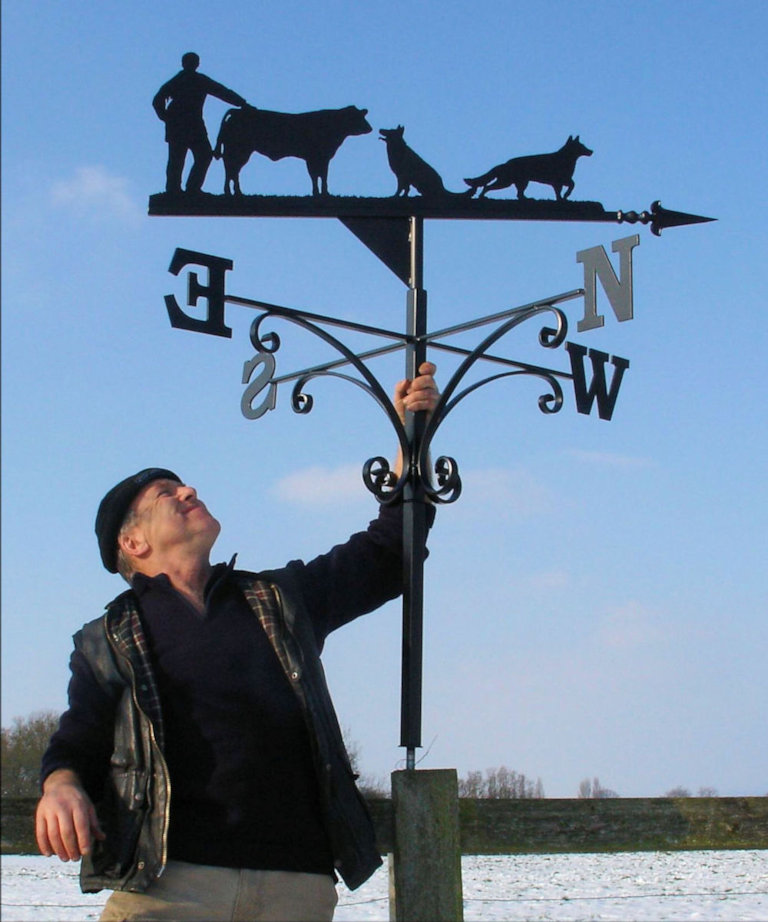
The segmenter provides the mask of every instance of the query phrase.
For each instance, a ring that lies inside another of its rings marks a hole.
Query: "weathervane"
[[[637,234],[613,242],[612,250],[620,255],[618,276],[602,246],[579,251],[585,286],[430,333],[423,279],[423,225],[424,219],[576,221],[648,225],[656,236],[668,227],[705,222],[714,219],[664,209],[657,200],[644,211],[606,210],[601,203],[571,200],[577,161],[594,153],[575,135],[552,153],[515,156],[464,182],[466,189],[449,190],[439,172],[406,143],[402,124],[378,132],[397,185],[392,196],[332,196],[328,184],[329,164],[346,139],[372,133],[367,110],[353,106],[294,114],[252,107],[242,97],[198,72],[199,58],[190,52],[182,60],[183,70],[160,88],[152,104],[165,125],[168,154],[165,191],[149,197],[149,215],[186,216],[337,217],[408,286],[405,330],[401,331],[338,319],[231,294],[226,285],[231,259],[177,248],[168,270],[176,276],[189,265],[207,270],[206,282],[189,270],[187,306],[205,302],[205,317],[190,316],[171,294],[164,298],[171,323],[176,328],[225,337],[233,335],[226,323],[227,303],[259,311],[249,330],[254,354],[243,365],[241,409],[246,418],[257,419],[276,407],[278,387],[293,381],[291,404],[296,413],[309,413],[314,402],[306,386],[317,377],[336,377],[365,390],[388,416],[405,459],[398,479],[384,457],[371,458],[363,467],[363,481],[382,503],[404,498],[403,650],[400,745],[406,748],[406,768],[415,768],[415,749],[421,746],[423,571],[421,550],[426,540],[428,503],[453,503],[462,491],[457,461],[444,455],[431,464],[429,450],[438,429],[455,406],[483,385],[504,378],[535,377],[545,384],[537,405],[546,414],[558,413],[564,402],[563,382],[571,382],[577,411],[610,420],[629,361],[568,340],[568,320],[560,305],[583,297],[584,313],[576,328],[582,333],[603,325],[604,317],[597,312],[597,282],[602,287],[619,322],[633,317],[632,252],[641,240]],[[369,360],[396,351],[405,352],[405,377],[415,377],[430,348],[460,356],[459,366],[447,382],[432,415],[409,413],[403,426],[385,389],[370,370]],[[274,161],[291,156],[305,161],[311,182],[311,195],[297,196],[244,193],[240,177],[254,152]],[[288,321],[322,340],[338,353],[338,359],[276,376],[280,337],[270,326],[274,320]],[[552,353],[562,346],[567,356],[565,370],[516,361],[496,350],[504,336],[530,323],[538,323],[538,344]],[[202,111],[209,94],[234,106],[223,116],[214,149],[209,142]],[[358,354],[347,347],[331,330],[340,328],[387,342]],[[445,340],[458,333],[493,325],[493,329],[472,350],[450,345]],[[224,163],[223,190],[219,195],[201,190],[214,157]],[[550,187],[555,199],[526,198],[531,183]],[[479,363],[494,370],[480,380],[467,385],[466,376]],[[194,158],[184,192],[180,186],[187,152]],[[497,192],[514,188],[515,198],[494,198]]]

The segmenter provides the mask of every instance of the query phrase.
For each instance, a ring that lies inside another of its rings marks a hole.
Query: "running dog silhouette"
[[[474,193],[473,189],[458,193],[447,190],[438,172],[410,148],[403,139],[404,127],[401,125],[392,129],[380,129],[379,139],[385,141],[389,164],[397,179],[398,184],[395,196],[407,196],[412,186],[424,197],[470,196]]]
[[[577,159],[582,156],[591,156],[593,152],[582,143],[577,135],[574,139],[571,135],[559,150],[551,153],[518,157],[496,166],[481,176],[463,180],[469,185],[472,195],[481,186],[479,198],[484,197],[487,192],[506,188],[515,185],[518,199],[525,199],[525,191],[530,181],[549,185],[554,189],[557,200],[567,199],[574,187],[573,175]],[[564,186],[566,191],[562,192]]]

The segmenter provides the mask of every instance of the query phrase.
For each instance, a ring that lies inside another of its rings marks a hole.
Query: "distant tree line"
[[[584,779],[579,785],[578,798],[583,799],[593,799],[616,798],[620,796],[617,792],[603,786],[597,777]],[[690,797],[694,796],[703,797],[718,797],[717,789],[710,787],[699,787],[697,794],[693,795],[690,790],[684,787],[676,787],[667,791],[663,796],[671,798]]]
[[[478,771],[471,771],[458,780],[459,797],[489,799],[526,799],[541,798],[545,796],[543,786],[540,778],[534,782],[523,774],[503,766],[496,768],[486,769],[485,773]]]
[[[600,782],[598,776],[591,779],[588,778],[581,781],[578,790],[578,797],[581,799],[595,799],[618,798],[619,794],[613,790],[603,786]]]
[[[26,718],[14,718],[11,728],[2,728],[1,757],[1,785],[3,797],[26,797],[39,795],[39,776],[41,759],[51,736],[58,726],[59,715],[50,711],[46,711],[33,714]]]
[[[716,789],[712,787],[700,787],[695,795],[688,789],[682,786],[673,788],[666,792],[664,796],[672,798],[682,798],[695,796],[702,797],[715,797],[719,795]]]
[[[1,779],[2,797],[36,797],[39,793],[39,773],[41,759],[51,736],[58,726],[59,715],[51,711],[36,712],[25,718],[14,718],[11,727],[2,729]],[[486,799],[532,799],[545,797],[542,781],[538,777],[535,782],[526,775],[502,766],[481,771],[471,771],[458,780],[459,797]],[[617,792],[601,784],[598,777],[582,779],[578,789],[579,799],[599,799],[620,797]],[[362,793],[370,797],[390,797],[389,779],[362,776],[358,782]],[[347,738],[346,742],[353,768],[357,773],[360,760],[360,747]],[[677,798],[694,796],[688,788],[675,786],[663,796]],[[710,787],[700,787],[696,797],[716,797],[717,791]]]

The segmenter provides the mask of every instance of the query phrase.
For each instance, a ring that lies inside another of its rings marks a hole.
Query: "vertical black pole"
[[[410,450],[404,463],[409,465],[409,477],[404,493],[403,541],[404,545],[401,722],[401,746],[406,747],[406,769],[415,769],[415,749],[421,745],[422,651],[423,616],[423,550],[426,543],[426,501],[418,473],[418,460],[426,422],[426,412],[406,413],[406,433]],[[410,274],[407,304],[406,330],[411,339],[406,350],[406,377],[412,379],[417,376],[419,367],[426,359],[426,345],[423,339],[427,329],[426,294],[423,288],[423,218],[410,217]]]

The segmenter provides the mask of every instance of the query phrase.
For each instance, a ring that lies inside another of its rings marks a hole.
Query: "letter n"
[[[604,248],[599,246],[577,252],[576,261],[582,263],[584,267],[585,312],[583,319],[578,322],[577,329],[582,332],[604,326],[604,316],[597,313],[597,290],[596,281],[598,277],[618,321],[631,320],[633,315],[632,249],[641,242],[638,234],[612,242],[612,251],[620,253],[619,278],[616,274]]]
[[[629,360],[609,355],[596,349],[589,349],[576,343],[566,342],[565,347],[569,354],[571,364],[577,410],[583,414],[590,415],[593,403],[597,401],[599,418],[606,420],[611,419],[624,373],[629,366]],[[586,356],[590,357],[592,368],[592,382],[587,386],[584,360]],[[609,360],[615,368],[609,389],[606,380],[606,364]]]

